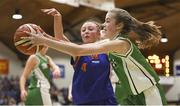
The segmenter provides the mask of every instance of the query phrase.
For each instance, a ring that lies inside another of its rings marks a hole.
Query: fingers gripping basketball
[[[33,33],[37,33],[37,29],[38,29],[43,33],[44,31],[38,26],[34,24],[24,24],[20,26],[16,31],[14,37],[14,43],[16,48],[22,53],[26,55],[30,55],[35,53],[41,50],[43,46],[35,46],[30,49],[27,49],[32,45],[23,45],[29,42],[31,41],[25,39],[21,39],[21,37],[26,37],[30,36],[23,31],[25,31]]]

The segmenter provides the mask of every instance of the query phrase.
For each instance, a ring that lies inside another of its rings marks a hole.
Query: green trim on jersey
[[[109,55],[109,59],[115,72],[116,73],[121,84],[121,86],[115,86],[121,91],[121,95],[123,92],[123,97],[122,95],[119,97],[124,98],[125,98],[129,96],[130,95],[137,95],[144,91],[145,90],[155,85],[159,80],[159,78],[151,66],[146,60],[137,47],[125,36],[121,36],[121,37],[116,38],[120,40],[125,40],[129,42],[131,46],[131,47],[127,53],[125,54],[127,55],[119,54],[114,52],[110,52]]]

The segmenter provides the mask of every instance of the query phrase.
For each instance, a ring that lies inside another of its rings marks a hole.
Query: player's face
[[[81,36],[84,43],[92,43],[98,40],[99,40],[100,36],[100,33],[98,28],[96,24],[92,22],[87,22],[83,24],[81,28]]]
[[[115,35],[113,34],[115,34],[117,30],[116,31],[117,27],[116,29],[117,25],[116,27],[116,21],[114,17],[116,16],[112,13],[110,12],[109,12],[106,14],[105,21],[103,24],[103,29],[101,31],[101,36],[105,36],[107,38],[111,38],[111,37]]]

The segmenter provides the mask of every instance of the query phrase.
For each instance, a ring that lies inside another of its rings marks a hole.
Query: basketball
[[[23,31],[25,31],[33,33],[37,33],[37,32],[36,28],[40,29],[40,32],[44,32],[41,28],[34,24],[28,23],[30,24],[24,24],[19,27],[16,31],[14,35],[14,42],[15,46],[17,49],[18,50],[22,53],[26,55],[31,55],[39,51],[44,47],[42,46],[36,46],[28,50],[28,48],[32,45],[23,46],[25,45],[22,45],[26,43],[30,41],[28,40],[29,41],[22,39],[20,38],[22,37],[26,37],[30,36]]]

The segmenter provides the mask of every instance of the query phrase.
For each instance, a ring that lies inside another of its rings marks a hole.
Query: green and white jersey
[[[43,88],[50,89],[50,78],[51,80],[50,75],[50,71],[49,71],[50,69],[48,63],[48,58],[46,56],[42,56],[40,53],[36,53],[38,54],[35,54],[37,58],[39,61],[39,62],[35,67],[32,72],[32,74],[30,78],[30,83],[29,88],[36,88],[34,87],[40,88],[38,87]]]
[[[114,52],[110,52],[109,55],[109,59],[115,72],[116,73],[121,84],[122,91],[123,91],[126,96],[131,95],[135,95],[140,94],[140,93],[156,84],[159,80],[159,78],[151,66],[146,60],[145,57],[144,57],[136,46],[136,45],[131,42],[128,38],[124,37],[119,37],[116,39],[124,40],[128,41],[130,43],[131,47],[127,53],[125,54],[127,55],[119,54]]]

